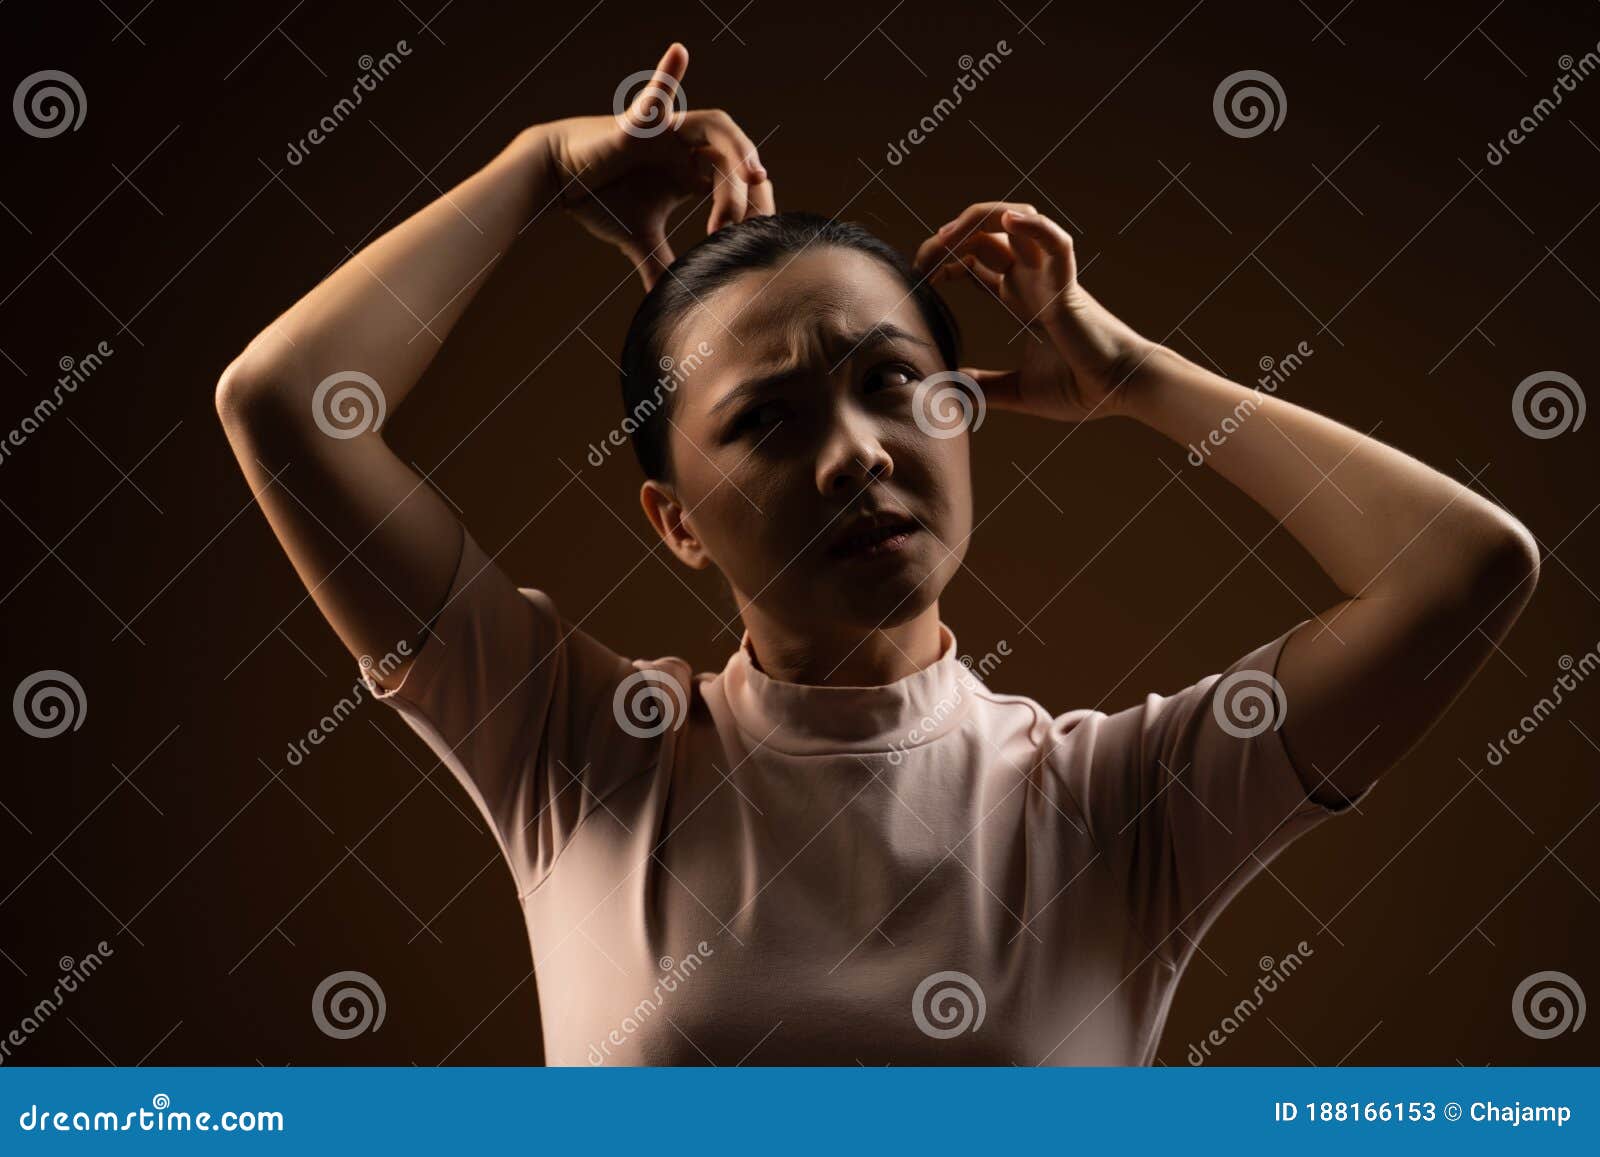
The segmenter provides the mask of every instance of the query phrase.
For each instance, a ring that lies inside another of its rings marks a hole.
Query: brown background
[[[116,955],[9,1063],[526,1063],[540,1060],[527,947],[509,879],[467,798],[394,714],[369,704],[298,768],[283,752],[354,684],[355,669],[298,585],[236,470],[211,408],[216,375],[260,327],[362,243],[474,170],[527,122],[608,110],[615,85],[680,37],[694,53],[685,88],[692,105],[729,107],[762,146],[783,206],[844,213],[907,249],[970,200],[1013,195],[1074,224],[1090,288],[1132,324],[1243,381],[1305,339],[1316,353],[1279,391],[1493,493],[1552,549],[1535,602],[1463,698],[1362,808],[1300,842],[1227,911],[1181,984],[1160,1055],[1171,1064],[1252,989],[1258,962],[1308,940],[1315,956],[1224,1048],[1215,1064],[1595,1063],[1596,1027],[1537,1042],[1513,1026],[1510,993],[1531,972],[1559,968],[1598,994],[1600,685],[1586,685],[1499,768],[1483,754],[1600,635],[1595,418],[1552,441],[1525,437],[1511,420],[1510,393],[1529,373],[1562,369],[1595,393],[1600,79],[1591,79],[1498,168],[1483,155],[1600,36],[1600,10],[1588,2],[1541,6],[1229,3],[916,5],[776,3],[489,5],[429,1],[208,6],[13,0],[0,11],[3,92],[45,67],[71,72],[88,93],[82,129],[41,141],[0,122],[2,434],[50,392],[58,361],[109,340],[116,353],[0,470],[5,694],[38,668],[69,670],[88,694],[83,727],[47,742],[5,725],[0,790],[0,1032],[50,992],[58,960],[110,941]],[[1116,421],[1072,429],[993,414],[973,442],[982,527],[942,607],[968,654],[1013,646],[991,684],[1050,705],[1120,707],[1194,681],[1336,599],[1336,591],[1286,533],[1274,533],[1258,508],[1146,429]],[[602,600],[648,546],[631,456],[590,467],[584,454],[620,417],[613,358],[639,293],[622,261],[553,213],[531,227],[389,427],[394,446],[428,471],[510,572],[618,650],[719,667],[735,641],[672,576],[660,551]],[[346,1042],[321,1035],[307,1009],[317,981],[342,968],[371,972],[388,997],[383,1030]],[[1241,68],[1271,72],[1288,94],[1284,125],[1250,140],[1224,135],[1212,116],[1212,91]],[[1002,38],[1013,53],[903,165],[886,165],[885,151]],[[413,53],[301,166],[284,152],[398,39]],[[951,291],[979,364],[1003,359],[1016,324],[965,288]],[[720,606],[712,578],[682,575],[708,604]],[[681,251],[703,228],[703,210],[674,235]],[[572,469],[583,478],[529,523]]]

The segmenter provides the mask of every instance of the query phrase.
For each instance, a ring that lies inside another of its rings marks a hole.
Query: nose
[[[859,494],[874,480],[893,477],[893,459],[877,437],[870,422],[859,416],[848,412],[840,416],[818,459],[817,486],[823,496],[849,501]]]

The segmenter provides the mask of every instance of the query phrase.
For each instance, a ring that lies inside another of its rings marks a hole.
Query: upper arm
[[[1537,547],[1524,535],[1511,534],[1477,566],[1466,568],[1458,588],[1413,596],[1377,595],[1346,600],[1298,630],[1285,646],[1277,676],[1288,704],[1284,741],[1317,798],[1332,801],[1361,792],[1426,734],[1470,681],[1517,618],[1538,579]]]
[[[463,529],[442,499],[370,429],[351,437],[334,437],[314,420],[310,401],[315,383],[290,380],[297,370],[287,364],[264,369],[241,357],[224,374],[217,388],[217,409],[232,447],[258,503],[311,597],[353,656],[398,656],[385,682],[401,679],[409,662],[397,653],[403,640],[414,655],[448,589],[462,548]]]

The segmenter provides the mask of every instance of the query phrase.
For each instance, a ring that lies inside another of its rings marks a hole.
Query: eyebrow
[[[938,349],[933,343],[893,323],[881,322],[859,332],[838,332],[829,335],[828,342],[853,353],[864,347],[870,348],[897,343],[904,343],[931,350]],[[726,410],[752,398],[772,392],[786,385],[807,372],[807,367],[801,365],[752,378],[743,382],[728,392],[711,407],[708,415],[714,419]]]

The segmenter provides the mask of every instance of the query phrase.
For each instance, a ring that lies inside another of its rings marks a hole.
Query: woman
[[[548,1063],[1151,1063],[1178,977],[1221,907],[1292,839],[1355,801],[1435,723],[1511,626],[1537,581],[1538,551],[1522,524],[1443,474],[1329,419],[1226,380],[1132,331],[1077,283],[1071,238],[1030,205],[969,205],[907,260],[863,230],[803,214],[776,215],[773,187],[748,136],[722,112],[669,110],[688,52],[675,43],[627,112],[533,126],[472,178],[369,245],[264,331],[223,373],[217,407],[252,489],[310,593],[381,695],[425,738],[487,816],[517,883],[535,960]],[[517,588],[374,428],[330,427],[330,399],[366,380],[398,407],[494,261],[545,206],[558,202],[631,260],[648,291],[624,346],[624,394],[646,518],[681,563],[722,573],[744,623],[740,646],[720,672],[693,672],[681,658],[625,660],[561,614],[543,591]],[[1131,417],[1189,448],[1289,529],[1347,597],[1194,685],[1117,712],[1048,711],[1030,698],[995,693],[963,665],[938,603],[974,528],[967,424],[949,420],[952,382],[962,400],[1048,422]],[[1018,367],[958,371],[955,325],[930,283],[955,275],[975,279],[1036,332]],[[664,239],[669,214],[696,194],[711,200],[707,239],[677,261]]]

